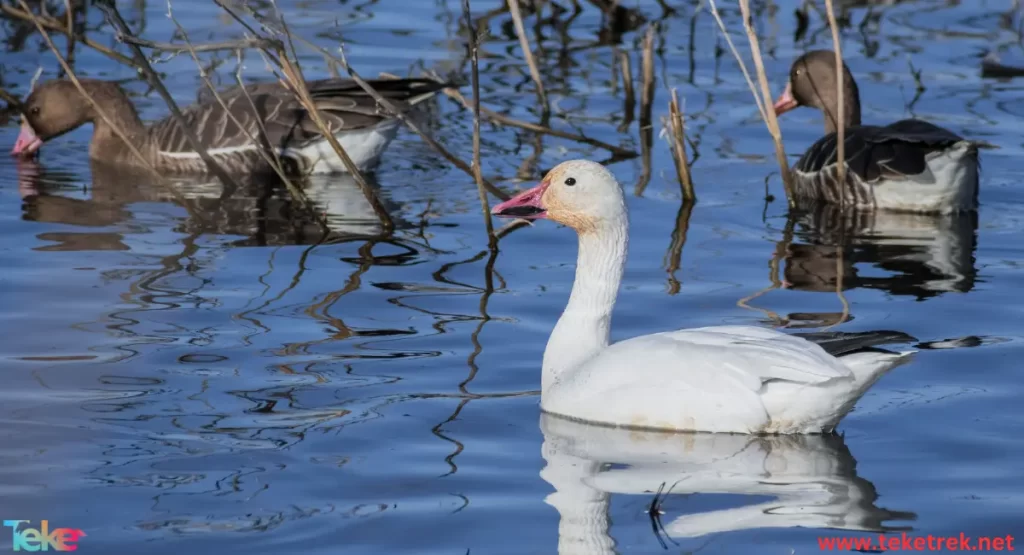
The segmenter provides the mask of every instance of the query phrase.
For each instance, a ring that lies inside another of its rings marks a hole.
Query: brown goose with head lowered
[[[276,153],[289,173],[329,173],[347,170],[293,93],[280,83],[270,82],[231,88],[219,93],[223,106],[209,93],[201,94],[197,103],[182,110],[184,118],[211,155],[231,173],[254,174],[273,172],[264,154]],[[146,127],[122,87],[112,82],[83,78],[80,83],[105,116],[129,138],[146,159],[145,163],[137,158],[70,80],[51,80],[37,87],[24,102],[21,132],[11,153],[18,156],[34,156],[44,142],[91,122],[94,127],[89,153],[94,160],[117,165],[150,166],[163,173],[206,173],[207,167],[189,143],[176,120],[170,117]],[[326,79],[306,83],[322,118],[360,170],[374,166],[401,124],[351,79]],[[408,109],[449,85],[426,79],[386,79],[370,81],[371,86],[402,109]]]
[[[846,178],[839,184],[837,168],[838,85],[834,51],[818,50],[806,53],[793,63],[785,92],[774,103],[775,114],[781,114],[802,105],[817,108],[824,113],[826,135],[813,144],[794,166],[792,174],[796,196],[802,199],[839,203],[860,208],[878,208],[914,212],[951,212],[976,209],[979,171],[977,145],[948,130],[919,119],[904,119],[886,126],[861,125],[860,97],[856,82],[845,63],[843,69]]]

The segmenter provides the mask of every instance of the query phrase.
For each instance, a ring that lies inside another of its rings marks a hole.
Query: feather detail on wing
[[[199,102],[182,111],[186,121],[208,149],[239,149],[254,146],[251,137],[258,138],[262,148],[300,149],[322,139],[321,133],[306,110],[292,92],[278,82],[231,87],[215,94],[207,90],[199,93]],[[377,125],[391,116],[356,83],[349,79],[326,79],[307,83],[310,95],[324,121],[332,133],[365,129]],[[426,79],[384,79],[368,82],[380,94],[404,110],[449,85]],[[158,149],[164,153],[191,152],[191,148],[173,119],[169,118],[153,125],[150,134]]]
[[[888,126],[861,126],[847,128],[845,135],[845,160],[849,171],[868,184],[890,179],[913,179],[921,183],[931,183],[935,181],[928,167],[928,160],[965,139],[950,131],[921,120],[909,119],[896,122]],[[831,132],[811,146],[794,166],[796,171],[808,174],[831,170],[837,162],[837,135]]]
[[[853,377],[849,369],[813,342],[774,330],[747,326],[714,326],[654,334],[635,338],[611,345],[595,359],[584,364],[585,371],[596,365],[604,366],[628,364],[627,359],[636,357],[636,353],[642,353],[649,364],[662,365],[665,372],[671,371],[672,380],[689,381],[695,390],[712,390],[715,382],[738,381],[751,391],[759,391],[766,381],[781,380],[809,384]]]

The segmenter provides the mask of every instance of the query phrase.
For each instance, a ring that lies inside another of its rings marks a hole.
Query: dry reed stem
[[[114,133],[126,146],[129,150],[141,163],[143,167],[158,177],[157,182],[166,189],[177,202],[190,213],[192,217],[201,222],[203,218],[197,213],[188,200],[176,189],[159,178],[159,174],[135,145],[120,128],[113,124],[112,120],[104,111],[95,100],[85,89],[72,69],[67,63],[45,28],[39,20],[31,19],[34,24],[67,76],[82,96],[86,99],[97,115]],[[22,7],[27,13],[31,13],[24,0],[18,0]]]
[[[287,80],[287,85],[303,106],[324,138],[339,157],[360,188],[363,194],[380,220],[385,234],[391,233],[394,229],[394,223],[383,204],[358,168],[338,141],[322,117],[306,86],[300,67],[286,56],[281,56],[278,60],[282,62],[281,69]]]
[[[454,155],[446,148],[422,130],[403,112],[366,82],[354,69],[350,67],[345,56],[343,48],[339,47],[340,57],[315,44],[301,37],[288,35],[289,39],[293,38],[320,54],[326,59],[332,60],[344,69],[360,88],[372,97],[391,114],[402,122],[406,127],[414,132],[429,146],[460,170],[474,178],[474,174],[471,166]],[[254,35],[258,34],[249,24],[225,4],[225,0],[215,0],[218,6]],[[507,200],[510,196],[485,178],[483,182],[485,187],[490,193],[502,200]],[[259,18],[259,14],[254,11],[249,6],[249,11],[254,17]]]
[[[653,141],[652,110],[655,88],[654,55],[654,42],[657,26],[655,22],[648,26],[644,37],[642,63],[642,85],[640,101],[639,131],[641,146],[642,170],[633,193],[638,196],[642,195],[651,177],[651,149]]]
[[[392,115],[397,118],[408,128],[418,135],[426,143],[456,167],[475,178],[472,166],[457,157],[422,130],[401,110],[392,102],[384,97],[364,80],[348,63],[343,50],[339,47],[340,56],[335,55],[319,46],[299,36],[294,36],[295,39],[310,48],[338,63],[360,87],[372,97]],[[488,192],[502,200],[507,200],[511,196],[484,178],[483,183]],[[216,0],[219,4],[224,0]]]
[[[341,160],[381,222],[384,234],[388,236],[394,229],[394,222],[377,195],[321,116],[320,112],[308,90],[291,34],[283,15],[278,8],[275,0],[271,0],[280,22],[293,60],[289,56],[289,52],[283,45],[279,48],[276,60],[281,71],[285,78],[282,82],[297,98],[321,134]]]
[[[168,1],[168,15],[185,42],[185,50],[189,53],[197,67],[201,78],[215,100],[221,107],[227,116],[246,137],[252,143],[258,145],[259,141],[235,115],[227,106],[225,102],[210,79],[198,56],[198,51],[193,49],[191,40],[187,32],[174,16]],[[270,148],[269,153],[258,147],[257,152],[268,164],[286,187],[293,199],[306,208],[317,222],[325,234],[328,230],[326,219],[316,212],[305,193],[290,180],[286,172],[276,149]],[[246,97],[258,126],[264,137],[268,137],[266,129],[240,75],[242,64],[241,49],[237,50],[238,62],[236,77],[240,91]]]
[[[19,97],[3,88],[0,88],[0,99],[4,100],[8,104],[8,108],[14,109],[22,112],[23,103]]]
[[[762,58],[760,50],[758,38],[752,24],[753,22],[748,0],[740,0],[740,9],[750,45],[751,53],[757,72],[760,86],[764,101],[764,111],[768,118],[766,122],[772,135],[777,159],[788,201],[791,207],[795,205],[795,199],[793,194],[790,170],[783,146],[781,131],[774,109],[768,109],[772,96]]]
[[[672,133],[673,153],[683,199],[689,201],[697,200],[691,178],[685,145],[685,121],[678,100],[677,91],[674,87],[671,92],[671,98],[669,108]]]
[[[635,151],[620,147],[581,135],[555,129],[545,126],[512,118],[484,107],[480,107],[481,115],[494,122],[538,133],[550,135],[586,144],[607,150],[617,156],[632,158],[638,156]],[[472,102],[455,89],[445,89],[441,91],[447,96],[457,101],[469,110],[473,110],[476,102],[475,96]]]
[[[749,0],[739,0],[740,8],[752,55],[757,70],[761,91],[759,93],[741,56],[735,46],[721,18],[714,0],[709,0],[709,5],[713,16],[733,55],[738,63],[751,91],[758,109],[773,139],[775,147],[776,156],[788,203],[791,208],[796,205],[792,190],[792,180],[790,170],[783,147],[781,133],[775,113],[769,104],[771,97],[766,75],[760,53],[757,36],[753,29],[749,6]]]
[[[536,88],[539,99],[543,108],[544,113],[548,113],[550,109],[546,93],[540,73],[533,55],[527,35],[525,30],[519,5],[519,0],[506,0],[523,53]],[[470,20],[469,25],[473,25]]]
[[[38,16],[32,12],[25,3],[18,0],[24,8],[20,9],[5,3],[0,3],[0,13],[18,19],[32,23],[38,27],[41,26],[51,31],[67,35],[68,31],[64,23],[57,19],[49,16],[43,15]],[[74,40],[91,48],[122,64],[134,67],[137,67],[132,59],[121,54],[80,34],[75,34]]]
[[[129,44],[128,46],[138,67],[146,78],[147,82],[156,90],[170,110],[171,116],[175,121],[192,149],[199,155],[209,170],[227,186],[237,188],[238,184],[230,174],[209,153],[192,128],[185,120],[181,111],[170,93],[163,84],[157,72],[153,69],[145,55],[137,45]],[[127,24],[121,16],[114,2],[101,2],[96,5],[106,14],[108,22],[114,27],[116,33],[122,36],[131,35],[131,31]]]
[[[833,40],[838,88],[837,163],[837,175],[840,186],[840,209],[845,205],[845,189],[844,185],[846,173],[845,154],[845,118],[844,79],[843,62],[839,32],[832,0],[826,0],[826,10]]]
[[[477,33],[473,25],[469,0],[463,0],[462,5],[467,25],[471,66],[471,83],[473,94],[472,110],[473,114],[473,170],[490,246],[493,250],[497,245],[490,213],[489,203],[483,181],[481,158],[481,116],[479,74],[479,58],[478,53],[479,45]]]
[[[187,44],[163,43],[151,41],[131,35],[120,37],[121,42],[155,50],[176,54],[191,52],[209,52],[225,50],[234,50],[250,48],[266,48],[275,47],[275,41],[259,38],[248,38],[236,40],[212,43],[195,44],[187,40]]]
[[[620,53],[620,68],[623,80],[624,98],[624,118],[618,129],[621,132],[625,132],[633,121],[636,103],[631,63],[631,59],[628,52],[624,51]]]

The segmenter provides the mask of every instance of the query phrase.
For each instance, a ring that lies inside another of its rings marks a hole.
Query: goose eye
[[[575,178],[569,177],[571,178],[566,179],[564,183],[568,186],[572,186],[576,184],[576,182]]]
[[[30,109],[30,114],[33,115],[38,115],[40,112],[40,108],[37,106],[35,106]]]

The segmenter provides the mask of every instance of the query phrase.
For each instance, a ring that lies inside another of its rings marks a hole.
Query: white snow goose
[[[862,125],[860,99],[857,85],[847,66],[843,66],[846,179],[840,185],[837,175],[838,88],[834,52],[825,50],[807,52],[793,63],[785,91],[774,103],[774,111],[778,115],[801,106],[815,107],[823,112],[826,135],[813,144],[794,166],[792,174],[796,196],[802,199],[841,203],[861,209],[884,209],[914,212],[944,213],[976,209],[977,203],[979,165],[977,144],[943,128],[919,119],[904,119],[886,126]]]
[[[346,169],[293,93],[280,83],[268,82],[230,88],[220,93],[224,106],[210,93],[200,94],[198,102],[182,110],[183,116],[210,154],[231,173],[249,175],[273,172],[261,152],[279,154],[289,174],[344,173]],[[170,117],[146,127],[124,90],[114,82],[81,78],[84,90],[94,99],[103,113],[130,138],[148,161],[143,164],[97,114],[92,105],[69,80],[51,80],[37,87],[24,102],[21,131],[11,154],[23,157],[34,156],[44,142],[91,122],[94,128],[89,150],[90,158],[113,165],[152,166],[161,173],[176,174],[206,173],[207,167],[191,146],[175,119]],[[359,169],[372,168],[397,132],[400,122],[377,106],[377,102],[352,80],[336,78],[307,82],[312,99],[326,123]],[[375,89],[404,110],[433,96],[447,85],[426,79],[383,79],[369,82]]]
[[[908,336],[890,331],[839,336],[832,334],[813,336],[814,341],[775,330],[749,326],[718,326],[658,333],[609,344],[610,320],[622,277],[628,242],[627,212],[621,187],[609,170],[597,163],[579,160],[562,163],[548,173],[539,185],[494,207],[494,215],[536,220],[545,218],[570,226],[577,232],[579,248],[575,279],[569,302],[550,336],[542,360],[541,409],[547,413],[598,424],[656,430],[750,433],[819,433],[831,431],[865,391],[888,370],[910,359],[910,352],[896,353],[871,348],[878,344],[907,340]]]

